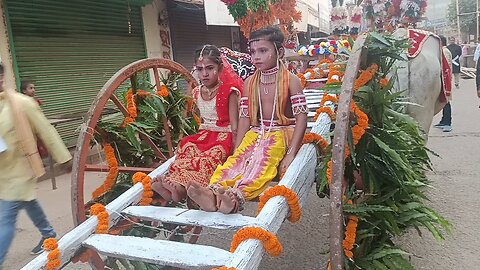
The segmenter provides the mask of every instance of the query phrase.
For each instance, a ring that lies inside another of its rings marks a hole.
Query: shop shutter
[[[68,118],[85,114],[96,95],[107,80],[117,71],[124,66],[136,60],[146,57],[144,41],[141,10],[139,6],[131,6],[127,1],[101,0],[71,0],[67,1],[49,0],[6,0],[7,19],[13,35],[13,53],[21,80],[33,80],[37,87],[37,96],[45,104],[42,108],[48,118]],[[58,125],[57,129],[65,141],[70,145],[75,144],[78,133],[78,128],[82,120]]]
[[[221,47],[223,46],[231,48],[232,44],[231,39],[231,27],[225,26],[207,26],[203,7],[195,5],[191,5],[184,3],[170,2],[169,10],[170,25],[172,40],[174,60],[178,62],[190,70],[193,66],[194,53],[197,48],[205,44],[212,44]]]

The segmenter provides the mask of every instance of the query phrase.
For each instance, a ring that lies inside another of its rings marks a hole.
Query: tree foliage
[[[460,24],[461,30],[466,29],[467,31],[471,29],[475,29],[476,19],[475,14],[464,15],[460,16]],[[476,11],[476,0],[459,0],[459,14],[474,12]],[[451,23],[456,25],[457,21],[457,17],[456,2],[458,0],[451,0],[448,9],[448,13],[447,15],[448,19]]]

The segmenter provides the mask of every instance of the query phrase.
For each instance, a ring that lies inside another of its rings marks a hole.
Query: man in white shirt
[[[477,95],[480,99],[480,64],[478,60],[479,60],[480,54],[480,39],[479,37],[479,42],[476,48],[474,55],[474,60],[476,63],[476,81]],[[480,109],[480,106],[479,107]]]

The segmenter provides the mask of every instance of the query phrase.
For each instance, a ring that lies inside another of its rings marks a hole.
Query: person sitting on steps
[[[249,43],[251,55],[257,71],[245,81],[244,93],[240,101],[240,118],[234,154],[222,165],[218,166],[210,181],[210,185],[205,187],[195,182],[191,182],[187,190],[187,195],[205,211],[218,211],[224,213],[235,213],[241,210],[245,200],[251,200],[259,196],[267,187],[270,181],[280,174],[284,173],[293,160],[301,145],[306,128],[307,116],[307,111],[306,101],[299,78],[288,71],[280,59],[284,53],[283,43],[285,38],[281,30],[274,26],[269,26],[251,33]]]
[[[238,99],[243,87],[243,82],[233,69],[221,56],[219,49],[213,45],[205,45],[195,51],[195,68],[201,82],[201,86],[195,88],[192,93],[194,101],[199,110],[202,122],[198,133],[184,138],[180,143],[176,153],[175,161],[169,167],[168,174],[157,177],[152,181],[152,189],[159,194],[164,200],[178,202],[184,200],[187,194],[186,188],[190,181],[195,181],[200,186],[207,186],[212,175],[217,166],[223,163],[232,152],[234,137],[238,124]]]

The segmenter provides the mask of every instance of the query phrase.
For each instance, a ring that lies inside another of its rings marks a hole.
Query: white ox
[[[439,39],[430,35],[423,45],[419,54],[414,58],[410,58],[409,61],[397,61],[397,67],[399,67],[397,71],[398,79],[394,86],[395,91],[405,91],[404,96],[409,97],[409,102],[415,104],[407,105],[407,113],[417,120],[426,137],[427,137],[431,126],[433,117],[440,111],[446,103],[440,102],[439,97],[442,90],[441,69],[441,44]],[[406,28],[399,28],[392,35],[396,37],[406,38],[409,35]]]

